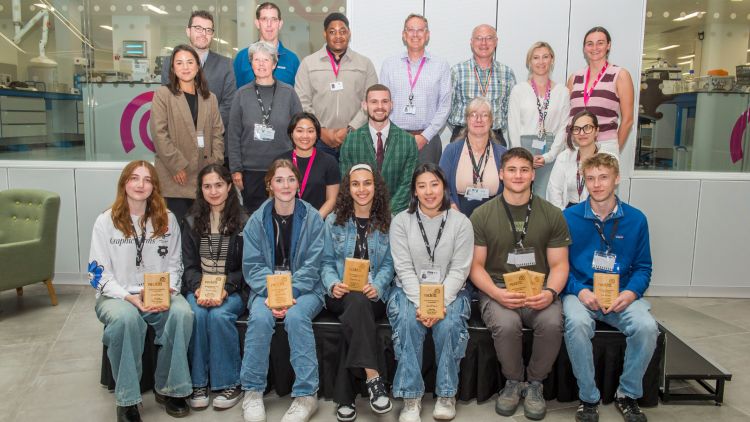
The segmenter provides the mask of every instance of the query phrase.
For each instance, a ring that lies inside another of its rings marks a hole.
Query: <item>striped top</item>
[[[599,127],[599,134],[596,141],[601,141],[617,139],[617,133],[620,111],[619,97],[616,93],[616,81],[621,68],[615,65],[609,64],[604,74],[598,82],[590,96],[587,106],[584,106],[584,100],[583,93],[586,75],[588,67],[582,69],[574,74],[572,91],[570,95],[570,116],[571,118],[581,111],[587,109],[597,116]],[[592,85],[597,75],[592,74],[589,78]]]
[[[201,268],[203,273],[210,274],[225,274],[225,270],[226,260],[228,255],[230,236],[213,233],[208,236],[203,235],[200,240],[199,252],[201,259]]]

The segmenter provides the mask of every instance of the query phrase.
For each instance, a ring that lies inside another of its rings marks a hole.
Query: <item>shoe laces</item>
[[[526,388],[525,397],[529,398],[533,400],[543,400],[542,389],[542,384],[533,382],[528,384]]]
[[[621,405],[623,413],[626,414],[628,413],[637,415],[642,413],[636,400],[629,397],[624,397],[621,401],[622,405]]]
[[[237,386],[232,386],[234,387],[227,388],[221,391],[220,396],[222,396],[226,398],[230,398],[234,394],[237,389]]]
[[[405,409],[403,410],[410,411],[418,411],[419,407],[418,403],[419,403],[418,399],[409,399],[405,400]]]
[[[369,394],[371,399],[382,396],[386,395],[385,387],[380,377],[376,377],[367,383]]]
[[[293,400],[293,401],[286,414],[290,414],[303,413],[305,412],[304,400],[302,397],[298,397]]]
[[[583,402],[581,402],[578,407],[578,412],[587,413],[597,413],[598,415],[598,404],[591,404]]]
[[[204,397],[208,395],[208,392],[207,387],[198,387],[194,388],[192,396],[195,397]]]
[[[243,402],[243,409],[249,408],[253,408],[262,406],[262,393],[255,391],[248,391]]]
[[[453,398],[451,397],[438,397],[438,403],[439,405],[449,407],[453,405]]]

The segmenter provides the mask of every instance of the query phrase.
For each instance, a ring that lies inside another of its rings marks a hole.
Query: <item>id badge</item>
[[[602,251],[595,251],[592,262],[592,268],[597,271],[613,272],[615,267],[616,259],[616,254],[612,254]]]
[[[485,188],[473,187],[468,187],[465,192],[465,198],[470,201],[475,200],[483,200],[489,198],[489,189]]]
[[[521,135],[521,145],[528,150],[533,154],[542,154],[549,150],[549,148],[554,140],[554,138],[551,133],[546,133],[543,138],[540,139],[537,135]]]
[[[275,266],[274,269],[274,274],[278,275],[281,274],[290,274],[291,272],[289,267],[287,266]]]
[[[528,248],[517,248],[508,254],[507,264],[513,265],[517,267],[521,267],[532,266],[536,265],[534,247]]]
[[[201,131],[197,131],[196,133],[197,143],[200,149],[205,147],[204,136],[203,132]]]
[[[275,130],[270,126],[262,124],[256,123],[254,126],[254,140],[267,142],[273,140],[275,135]]]
[[[422,284],[440,284],[442,280],[441,277],[441,272],[439,268],[435,266],[429,266],[420,271],[419,282]]]
[[[407,104],[404,108],[404,112],[405,114],[414,115],[416,114],[416,107],[412,104]]]
[[[330,90],[333,91],[340,91],[344,89],[343,82],[341,81],[336,81],[338,82],[334,82],[330,83]]]

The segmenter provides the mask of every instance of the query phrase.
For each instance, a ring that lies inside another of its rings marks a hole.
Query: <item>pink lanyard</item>
[[[302,198],[304,192],[308,181],[309,176],[316,154],[316,149],[313,148],[305,173],[301,182],[299,193],[299,197]],[[294,165],[299,169],[299,165],[298,164],[296,151],[292,150],[292,160]]]
[[[326,51],[330,62],[332,67],[333,73],[337,79],[340,68],[340,64],[337,65],[333,56],[331,52],[327,50]]]
[[[588,67],[584,83],[583,96],[584,102],[584,106],[586,106],[593,91],[595,87],[601,78],[604,74],[608,66],[608,62],[605,61],[604,67],[600,71],[597,77],[592,84],[589,90],[587,91],[588,82],[590,78],[590,67]]]
[[[416,78],[412,79],[411,65],[407,56],[406,61],[407,66],[409,82],[412,94],[417,82],[421,72],[424,64],[426,60],[426,57],[422,56],[424,57],[422,58],[416,74]]]

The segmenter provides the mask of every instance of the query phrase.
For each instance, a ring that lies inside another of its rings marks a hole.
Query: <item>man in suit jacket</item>
[[[409,201],[410,182],[418,160],[418,152],[414,136],[398,127],[389,120],[392,109],[391,94],[389,88],[381,84],[375,84],[366,89],[365,100],[361,103],[368,116],[368,124],[350,133],[346,138],[340,150],[340,168],[342,176],[347,173],[352,166],[359,163],[366,163],[377,169],[384,179],[390,195],[391,212],[395,214],[407,208]]]
[[[192,12],[186,31],[191,46],[198,52],[201,62],[203,73],[207,81],[209,91],[213,93],[217,99],[222,120],[226,129],[228,124],[230,110],[236,87],[235,77],[232,66],[231,59],[209,50],[214,34],[214,18],[210,12],[202,10]],[[161,81],[163,85],[169,84],[169,70],[171,66],[171,58],[168,57],[163,63]],[[227,157],[226,150],[224,156]]]

